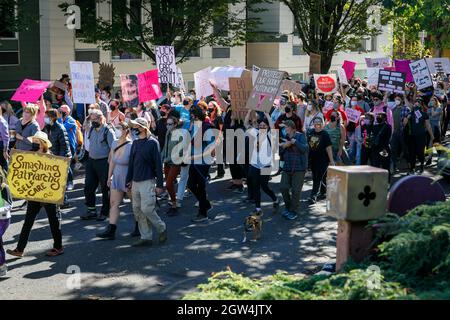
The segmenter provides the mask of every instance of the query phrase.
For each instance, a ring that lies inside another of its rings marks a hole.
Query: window
[[[18,65],[19,63],[19,52],[17,51],[0,51],[0,65]]]
[[[75,50],[75,60],[78,61],[90,61],[93,63],[99,63],[100,61],[100,51],[95,49],[93,50],[87,49],[89,50]]]
[[[292,22],[294,23],[293,28],[293,34],[294,36],[298,36],[299,34],[296,23],[295,24],[295,20]]]
[[[3,1],[0,4],[0,38],[9,39],[16,39],[16,34],[15,32],[11,30],[10,25],[11,21],[11,17],[13,17],[16,15],[14,3]]]
[[[187,53],[186,57],[200,57],[200,48],[196,48],[191,50]],[[181,52],[176,52],[176,57],[181,58],[183,55],[183,51]]]
[[[141,6],[142,0],[129,0],[130,10],[129,23],[131,31],[132,29],[133,34],[137,36],[140,35],[139,28],[141,27],[142,21],[142,14],[141,10],[142,10]]]
[[[112,52],[112,59],[115,60],[141,60],[142,58],[142,54],[136,54],[125,51],[127,50],[121,49],[113,49]]]
[[[222,58],[230,58],[230,48],[213,48],[212,51],[212,57],[213,59]]]
[[[302,45],[293,45],[292,50],[293,48],[292,54],[295,56],[303,55],[306,53],[303,50],[303,49]]]
[[[96,5],[96,1],[90,0],[76,0],[75,3],[80,9],[81,19],[81,29],[76,31],[75,33],[77,38],[81,38],[82,36],[82,32],[87,28],[89,24],[93,23],[93,21],[95,21],[97,17],[96,11],[97,9]]]
[[[136,26],[141,24],[141,9],[140,0],[112,0],[111,4],[112,12],[112,18],[114,22],[121,24],[127,23],[130,26],[131,30],[137,33]],[[142,60],[142,54],[137,54],[129,52],[123,48],[113,48],[111,51],[113,60]],[[130,6],[131,15],[134,17],[131,19],[130,15],[125,15],[124,12],[127,12],[127,6]]]
[[[218,35],[219,36],[227,37],[228,35],[228,27],[226,23],[226,17],[224,17],[224,20],[216,20],[213,24],[213,33]]]

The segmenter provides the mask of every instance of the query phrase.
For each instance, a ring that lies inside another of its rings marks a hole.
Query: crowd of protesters
[[[274,213],[285,203],[281,215],[289,220],[297,219],[300,214],[301,193],[305,179],[312,179],[313,187],[308,200],[311,205],[326,198],[326,178],[328,165],[370,165],[388,170],[391,175],[403,169],[409,174],[421,174],[425,166],[431,164],[432,154],[427,157],[425,150],[435,143],[440,143],[445,137],[450,119],[450,90],[448,82],[438,81],[435,88],[418,91],[413,83],[407,84],[405,94],[381,92],[374,86],[369,86],[366,79],[352,79],[333,94],[318,94],[312,82],[304,85],[301,92],[282,92],[269,112],[248,111],[245,117],[234,112],[228,92],[222,92],[212,82],[213,96],[197,98],[195,91],[185,92],[168,89],[165,97],[134,106],[122,100],[120,94],[113,95],[109,88],[96,89],[96,102],[90,105],[72,103],[70,81],[66,74],[59,80],[66,85],[66,90],[48,90],[37,103],[23,104],[20,118],[16,115],[10,103],[6,101],[1,103],[0,120],[0,135],[3,151],[0,155],[0,166],[7,172],[11,149],[49,153],[70,159],[68,191],[72,190],[75,172],[83,165],[85,169],[84,191],[86,208],[81,215],[82,220],[108,220],[108,225],[97,237],[111,240],[115,238],[120,211],[119,206],[125,198],[131,199],[136,224],[132,235],[141,237],[133,246],[150,246],[153,240],[152,228],[156,229],[160,244],[167,240],[165,217],[177,216],[184,198],[192,194],[198,202],[198,210],[192,221],[198,223],[207,220],[212,205],[208,198],[208,184],[225,177],[225,170],[229,169],[232,178],[226,191],[243,194],[247,188],[246,202],[255,205],[251,214],[262,215],[262,190],[272,201]],[[42,206],[46,209],[54,242],[53,248],[46,253],[51,257],[64,253],[60,228],[60,210],[71,206],[66,192],[65,204],[60,206],[28,201],[25,218],[17,247],[6,252],[17,257],[23,255],[34,221]],[[0,206],[0,239],[8,226],[12,202],[9,189],[1,178],[2,202]],[[231,155],[230,161],[220,162],[217,151],[221,151],[223,160],[229,150],[223,146],[231,141]],[[271,184],[272,177],[281,173],[279,188],[281,199]],[[156,209],[163,198],[168,200],[166,211],[162,218]],[[6,271],[4,249],[0,247],[0,275]],[[244,144],[240,146],[234,133],[241,130],[245,133]],[[355,121],[348,116],[349,109],[357,110],[361,116]],[[101,210],[97,212],[96,193],[99,187],[101,191]],[[279,165],[274,164],[274,153],[279,154]],[[211,167],[216,168],[216,176],[211,178]],[[212,128],[219,132],[219,136],[211,134]],[[274,138],[279,148],[274,150]]]

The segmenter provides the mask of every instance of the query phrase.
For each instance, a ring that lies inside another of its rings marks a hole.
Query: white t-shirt
[[[251,150],[250,159],[250,163],[254,168],[260,169],[270,167],[273,165],[273,159],[271,139],[271,132],[268,130],[266,135],[260,137],[260,133],[258,129],[252,128],[247,131],[247,134],[251,140],[250,139],[250,143],[253,139],[253,145]],[[259,149],[258,148],[258,139],[262,139]]]

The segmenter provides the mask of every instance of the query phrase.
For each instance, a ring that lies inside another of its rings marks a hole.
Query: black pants
[[[243,171],[242,165],[238,164],[231,164],[229,165],[230,169],[230,172],[233,180],[239,180],[245,177],[245,175]]]
[[[224,164],[218,164],[217,167],[217,175],[224,175],[225,173]]]
[[[390,183],[391,177],[390,167],[391,161],[391,150],[386,150],[388,154],[387,157],[383,157],[380,153],[382,150],[377,149],[373,149],[371,153],[370,161],[372,166],[375,167],[387,170],[388,172],[388,180]]]
[[[109,166],[108,163],[108,159],[104,159],[96,160],[89,158],[86,165],[86,175],[84,192],[86,201],[86,205],[88,209],[95,210],[96,202],[96,190],[100,182],[102,193],[102,203],[101,214],[105,216],[109,215],[110,204],[109,193],[109,189],[107,185],[108,173]]]
[[[261,170],[254,167],[255,166],[249,165],[249,172],[248,183],[250,183],[253,196],[252,197],[255,201],[256,208],[261,208],[261,189],[275,202],[277,198],[273,191],[270,188],[268,184],[270,175],[262,175]]]
[[[368,165],[369,161],[370,153],[370,149],[365,147],[364,144],[361,148],[361,165]]]
[[[416,160],[418,159],[420,163],[422,169],[424,165],[425,157],[426,135],[421,135],[423,136],[409,136],[408,139],[408,148],[410,157],[409,161],[411,170],[414,170],[416,165]]]
[[[191,164],[189,170],[188,187],[190,191],[194,194],[199,203],[199,215],[207,216],[207,212],[211,207],[211,205],[207,198],[206,187],[206,183],[208,178],[210,166],[208,165],[203,165]]]
[[[27,205],[27,209],[24,223],[20,234],[19,241],[17,247],[18,250],[23,252],[27,244],[29,236],[37,215],[40,211],[42,206],[44,207],[47,214],[53,239],[54,241],[53,248],[58,249],[62,249],[62,238],[58,216],[55,204],[46,204],[32,201],[28,201]]]
[[[328,164],[326,163],[320,163],[319,161],[315,161],[313,160],[311,164],[312,177],[313,181],[313,185],[311,193],[311,197],[313,197],[317,195],[320,189],[320,194],[325,195],[326,193],[326,180]]]

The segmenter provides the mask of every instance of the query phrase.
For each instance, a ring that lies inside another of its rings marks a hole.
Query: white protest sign
[[[349,84],[348,81],[347,76],[345,71],[342,67],[338,67],[340,68],[337,68],[337,72],[339,79],[340,83],[343,84],[347,85]]]
[[[386,57],[387,58],[383,57],[384,58],[366,58],[366,61],[367,67],[374,68],[382,68],[389,67],[391,64],[391,59]]]
[[[212,76],[211,80],[214,80],[218,88],[227,91],[229,91],[229,78],[240,78],[245,69],[246,68],[242,67],[224,66],[226,67],[216,67],[211,70],[211,76]]]
[[[432,78],[427,64],[425,60],[421,58],[421,60],[416,61],[409,64],[413,78],[418,90],[420,90],[424,88],[432,86],[433,84]]]
[[[431,74],[445,73],[446,74],[450,73],[450,63],[448,58],[427,58],[426,60]]]
[[[155,51],[157,70],[158,68],[158,79],[160,84],[174,84],[178,83],[177,78],[178,73],[176,65],[174,46],[156,46]]]
[[[330,110],[334,108],[333,107],[334,103],[331,101],[326,101],[325,100],[324,105],[322,109],[322,113],[325,114]]]
[[[181,70],[178,66],[177,71],[177,75],[178,73],[177,79],[177,83],[175,85],[176,87],[185,92],[186,90],[183,75]]]
[[[84,62],[70,61],[70,68],[72,85],[73,101],[75,103],[79,103],[88,104],[95,103],[95,87],[93,70],[93,66],[92,62]]]
[[[195,73],[194,74],[196,97],[200,98],[201,97],[205,97],[209,96],[213,94],[213,90],[209,82],[210,79],[212,79],[211,71],[211,67],[207,67],[207,68],[201,70]]]
[[[367,70],[367,81],[369,86],[372,85],[378,85],[379,71],[381,70],[380,68],[372,67],[368,67]]]
[[[349,121],[354,123],[358,123],[359,119],[361,115],[361,112],[355,109],[350,108],[346,108],[345,111],[346,114]]]
[[[252,73],[252,80],[254,86],[259,72],[261,68],[254,65],[253,64]]]

